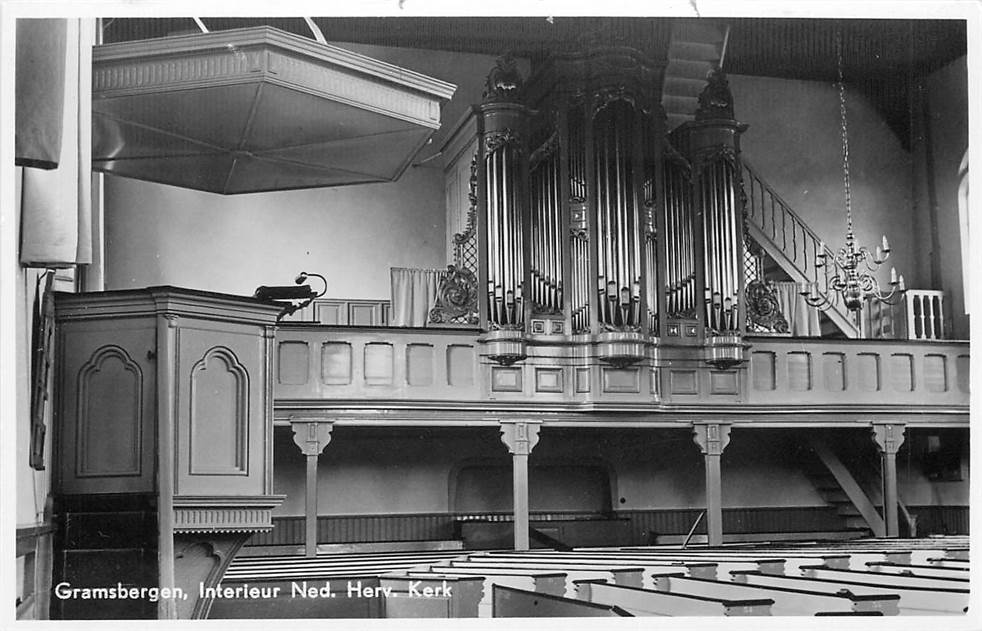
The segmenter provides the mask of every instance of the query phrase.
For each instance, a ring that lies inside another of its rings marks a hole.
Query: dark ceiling
[[[724,66],[727,73],[827,81],[836,81],[835,32],[842,33],[845,82],[864,93],[877,108],[905,146],[909,146],[911,99],[918,97],[916,88],[923,76],[966,54],[967,33],[965,20],[868,20],[743,18],[713,21],[730,28]],[[655,58],[665,58],[673,24],[681,18],[595,17],[370,17],[366,18],[313,18],[328,41],[418,48],[497,55],[507,51],[535,61],[553,52],[576,50],[590,44],[627,45],[641,50]],[[199,30],[191,18],[167,18],[145,19],[123,18],[104,21],[104,39],[107,43],[164,36]],[[302,18],[201,18],[211,31],[265,24],[308,37],[312,34]]]

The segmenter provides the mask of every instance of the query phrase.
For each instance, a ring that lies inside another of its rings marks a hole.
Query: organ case
[[[485,332],[486,356],[505,365],[527,357],[530,345],[571,344],[590,348],[579,354],[621,367],[651,359],[656,342],[707,349],[703,357],[718,366],[742,362],[744,322],[742,292],[743,212],[738,137],[745,127],[733,120],[731,99],[720,109],[705,104],[719,104],[721,75],[708,83],[697,118],[667,135],[664,113],[658,100],[664,67],[634,49],[610,47],[550,57],[536,64],[527,83],[519,76],[513,60],[503,58],[489,76],[483,104],[472,107],[471,123],[462,124],[447,146],[470,146],[465,134],[475,135],[474,153],[457,151],[447,170],[452,172],[461,160],[475,160],[479,253],[479,324]]]

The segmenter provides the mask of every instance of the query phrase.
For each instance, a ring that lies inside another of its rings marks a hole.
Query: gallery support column
[[[514,533],[514,550],[529,550],[529,501],[528,478],[528,457],[538,441],[540,421],[524,421],[502,420],[500,424],[501,440],[508,448],[512,456],[513,479]]]
[[[723,544],[722,525],[721,471],[720,460],[722,454],[729,442],[730,424],[704,422],[706,423],[693,423],[693,440],[699,447],[704,457],[705,466],[706,508],[708,543],[711,547]]]
[[[305,556],[310,557],[316,556],[317,544],[317,523],[318,513],[317,490],[318,458],[320,454],[330,441],[333,428],[333,422],[318,418],[294,418],[290,420],[292,429],[294,441],[306,458],[305,505]]]
[[[872,436],[879,449],[881,456],[881,467],[883,488],[884,516],[887,537],[899,537],[898,502],[896,463],[896,456],[897,452],[904,441],[905,425],[901,423],[872,423]]]

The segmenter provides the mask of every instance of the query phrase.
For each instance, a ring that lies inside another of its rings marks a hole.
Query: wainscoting
[[[969,508],[965,506],[908,506],[908,510],[917,517],[917,533],[919,537],[934,534],[969,534]]]
[[[445,513],[419,513],[396,515],[350,515],[321,517],[318,521],[318,543],[358,543],[396,541],[433,541],[454,539],[455,522],[460,519],[474,519],[479,516]],[[820,532],[844,530],[842,522],[831,506],[812,507],[736,508],[723,510],[723,529],[725,533]],[[610,517],[630,520],[629,539],[621,545],[643,545],[654,542],[655,536],[686,534],[698,516],[701,509],[669,509],[665,510],[628,510],[615,512]],[[918,516],[918,534],[968,534],[968,506],[929,507],[909,507],[910,511]],[[271,532],[255,534],[246,545],[298,545],[303,543],[304,522],[302,516],[273,517],[274,528]],[[558,513],[538,514],[532,513],[531,520],[552,519],[574,519],[588,516],[579,513],[563,514]],[[482,519],[510,521],[510,514],[483,514]],[[705,520],[696,530],[697,534],[705,534]]]

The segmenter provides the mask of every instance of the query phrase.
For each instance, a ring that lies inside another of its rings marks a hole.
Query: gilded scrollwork
[[[756,279],[747,284],[746,288],[747,312],[748,323],[753,327],[776,333],[789,333],[789,324],[781,311],[773,284]]]
[[[468,208],[465,228],[462,232],[454,234],[453,241],[456,246],[460,246],[473,238],[476,227],[476,216],[478,201],[477,187],[478,181],[478,168],[477,155],[475,154],[471,161],[470,166],[468,184]],[[458,260],[456,265],[462,265],[462,261]]]
[[[708,83],[698,97],[699,107],[695,113],[696,120],[723,119],[734,119],[733,99],[725,73],[718,68],[710,72],[707,78]]]
[[[448,265],[446,275],[442,281],[438,290],[436,305],[429,313],[429,322],[434,323],[478,324],[478,293],[477,289],[478,281],[474,273],[470,270],[452,265]]]
[[[524,84],[524,80],[518,70],[517,63],[510,51],[498,58],[495,66],[490,72],[487,78],[483,97],[484,103],[499,102],[515,102]]]
[[[520,152],[524,149],[521,135],[516,131],[509,129],[505,130],[490,132],[485,135],[484,139],[486,155],[489,156],[505,146],[510,146]]]
[[[624,85],[612,87],[607,87],[596,92],[594,96],[593,111],[594,116],[615,101],[624,101],[636,109],[637,105],[635,94]]]

